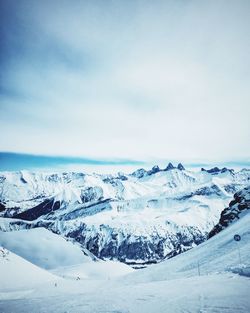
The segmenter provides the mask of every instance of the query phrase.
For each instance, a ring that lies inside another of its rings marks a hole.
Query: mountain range
[[[224,168],[220,169],[216,167],[208,170],[192,171],[186,170],[182,164],[175,166],[171,162],[162,169],[155,165],[151,170],[139,169],[130,174],[120,173],[113,175],[89,174],[72,172],[47,174],[39,172],[20,171],[16,172],[0,172],[0,230],[7,231],[30,229],[42,227],[75,242],[98,259],[107,260],[117,260],[137,268],[160,262],[190,249],[204,242],[212,230],[219,222],[223,211],[233,199],[233,195],[250,184],[250,170],[246,169],[236,172],[231,169]]]

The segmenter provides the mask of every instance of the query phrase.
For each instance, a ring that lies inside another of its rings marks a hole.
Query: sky
[[[54,156],[84,157],[98,159],[164,160],[197,161],[250,160],[250,92],[250,1],[213,0],[207,1],[178,0],[170,1],[94,0],[90,1],[64,0],[37,1],[27,0],[0,0],[0,69],[0,151]]]

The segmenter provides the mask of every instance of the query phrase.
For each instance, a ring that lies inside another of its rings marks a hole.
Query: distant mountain
[[[170,162],[165,169],[160,169],[158,165],[153,166],[151,170],[146,171],[146,170],[142,168],[137,170],[131,174],[133,176],[139,178],[143,178],[141,177],[147,176],[158,173],[158,172],[165,171],[169,171],[175,169],[181,170],[185,170],[184,166],[180,163],[179,163],[177,167],[174,167],[172,163]]]

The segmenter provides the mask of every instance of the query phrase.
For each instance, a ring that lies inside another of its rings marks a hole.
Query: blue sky
[[[0,0],[1,45],[0,54],[0,130],[1,134],[0,151],[18,152],[45,155],[58,155],[99,159],[166,160],[179,160],[183,162],[249,160],[250,154],[249,137],[250,96],[249,92],[250,80],[250,1],[146,1],[55,1],[26,1]]]

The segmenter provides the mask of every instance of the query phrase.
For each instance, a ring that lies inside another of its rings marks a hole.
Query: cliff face
[[[250,186],[249,186],[234,194],[234,198],[229,204],[229,206],[222,211],[220,219],[218,224],[214,226],[214,227],[210,233],[208,234],[208,238],[210,238],[218,233],[231,224],[237,220],[245,214],[247,210],[250,210]]]

